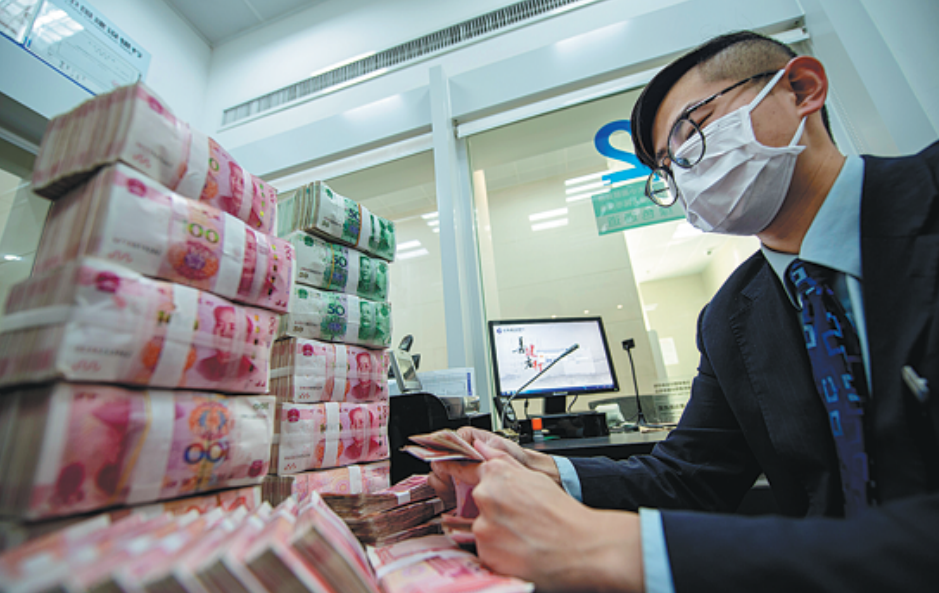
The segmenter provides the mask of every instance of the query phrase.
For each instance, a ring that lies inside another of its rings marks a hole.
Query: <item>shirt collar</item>
[[[862,280],[860,241],[860,210],[865,162],[858,156],[848,156],[830,191],[810,226],[802,243],[798,257],[802,260],[820,265]],[[787,292],[792,303],[798,308],[798,298],[792,293],[786,280],[786,270],[796,255],[784,253],[762,246],[761,250]]]

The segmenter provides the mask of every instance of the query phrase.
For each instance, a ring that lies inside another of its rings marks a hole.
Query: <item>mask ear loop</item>
[[[755,109],[772,90],[785,73],[785,67],[784,69],[779,70],[770,81],[751,102],[748,106],[748,113]]]
[[[772,90],[785,73],[787,69],[783,68],[777,72],[771,80],[761,91],[748,106],[747,111],[748,118],[750,114]],[[790,148],[797,146],[802,136],[807,118],[803,117],[793,137],[788,146]]]

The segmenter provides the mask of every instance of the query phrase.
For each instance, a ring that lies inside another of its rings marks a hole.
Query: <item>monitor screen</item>
[[[496,389],[501,396],[509,397],[575,344],[577,348],[548,370],[516,397],[523,398],[576,395],[618,391],[619,389],[602,322],[600,317],[489,321],[489,328]]]

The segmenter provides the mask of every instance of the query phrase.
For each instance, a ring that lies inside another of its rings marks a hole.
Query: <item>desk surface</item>
[[[581,456],[586,457],[602,455],[616,459],[623,459],[637,453],[649,453],[656,443],[665,439],[669,435],[668,431],[651,431],[649,432],[622,432],[612,433],[608,436],[564,439],[554,439],[523,444],[523,447],[549,454],[567,456]]]

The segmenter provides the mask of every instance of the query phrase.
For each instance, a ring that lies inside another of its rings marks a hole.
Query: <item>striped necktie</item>
[[[796,259],[788,268],[787,275],[801,297],[802,307],[803,332],[817,390],[828,413],[830,426],[839,459],[840,473],[845,502],[845,516],[852,517],[868,506],[869,464],[864,445],[863,413],[868,394],[862,354],[857,334],[831,287],[832,270]]]

